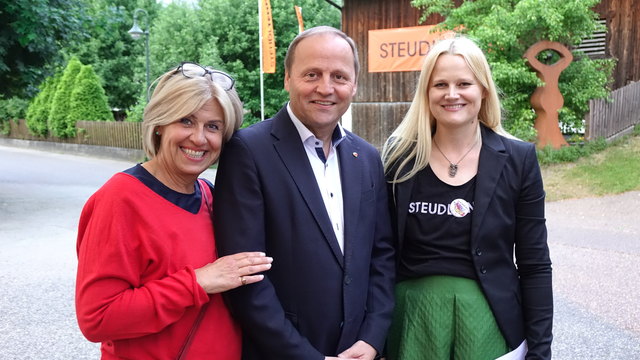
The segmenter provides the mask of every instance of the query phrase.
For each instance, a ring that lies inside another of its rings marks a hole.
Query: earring
[[[156,131],[155,134],[159,136],[161,135],[159,131]]]

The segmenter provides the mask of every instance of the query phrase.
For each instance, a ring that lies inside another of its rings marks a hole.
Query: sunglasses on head
[[[209,75],[210,80],[219,85],[226,91],[228,91],[232,89],[234,85],[235,81],[231,76],[223,72],[191,62],[183,62],[177,67],[176,72],[181,72],[184,77],[190,78],[201,77],[205,77]]]

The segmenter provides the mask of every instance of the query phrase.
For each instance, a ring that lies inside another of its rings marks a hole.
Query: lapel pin
[[[358,157],[358,153],[357,152],[353,152],[352,154],[354,158],[357,158]]]

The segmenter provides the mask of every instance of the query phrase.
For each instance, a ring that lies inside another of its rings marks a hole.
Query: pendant
[[[450,162],[449,167],[449,177],[453,178],[454,177],[456,176],[458,169],[458,165],[456,164],[451,164]]]

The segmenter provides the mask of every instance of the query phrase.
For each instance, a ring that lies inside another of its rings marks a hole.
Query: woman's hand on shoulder
[[[195,270],[196,280],[208,294],[220,293],[237,287],[254,283],[262,280],[265,276],[258,273],[270,270],[273,259],[260,252],[244,252],[222,257],[213,262]]]

